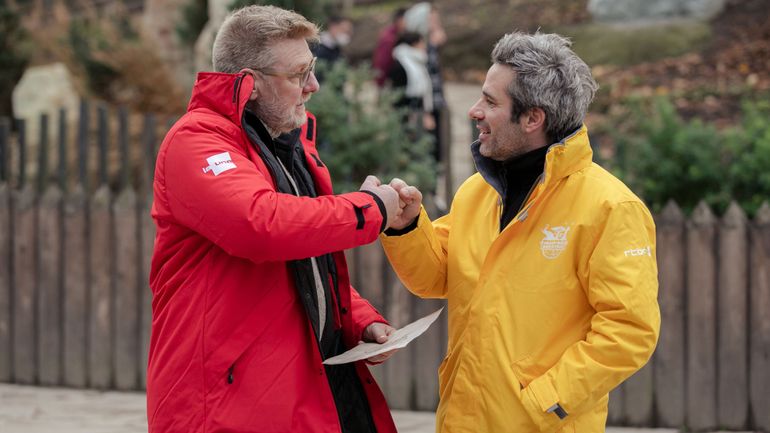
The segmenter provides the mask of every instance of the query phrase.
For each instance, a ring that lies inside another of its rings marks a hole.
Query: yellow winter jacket
[[[431,223],[423,209],[415,229],[401,236],[381,235],[381,240],[393,268],[410,291],[423,298],[447,298],[449,321],[448,351],[439,369],[440,396],[436,431],[442,433],[604,432],[609,392],[645,364],[655,348],[660,326],[654,223],[645,205],[621,182],[593,162],[585,126],[547,151],[545,169],[518,215],[501,233],[499,226],[502,209],[499,193],[477,173],[461,186],[447,215]],[[567,415],[563,418],[548,410],[558,403]]]

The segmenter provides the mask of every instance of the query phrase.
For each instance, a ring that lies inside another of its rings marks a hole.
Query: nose
[[[303,93],[313,93],[317,92],[320,88],[320,85],[316,77],[314,72],[311,72],[309,77],[303,88]]]
[[[474,120],[479,120],[483,119],[484,116],[483,111],[479,106],[481,99],[479,99],[474,105],[470,107],[468,114],[469,118],[473,119]]]

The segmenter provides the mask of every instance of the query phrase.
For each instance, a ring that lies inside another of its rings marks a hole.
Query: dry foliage
[[[58,61],[67,64],[77,81],[78,90],[86,97],[98,99],[110,104],[127,106],[136,112],[179,113],[184,111],[186,101],[180,85],[175,82],[170,71],[157,54],[149,41],[143,41],[136,30],[138,17],[130,15],[117,1],[98,7],[93,3],[81,0],[75,8],[67,6],[63,0],[54,0],[51,9],[45,9],[42,1],[36,0],[23,22],[32,36],[36,50],[33,64],[42,64]]]

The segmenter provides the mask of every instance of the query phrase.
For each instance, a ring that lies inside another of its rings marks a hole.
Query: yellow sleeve
[[[447,265],[447,243],[451,222],[451,213],[431,222],[423,207],[418,218],[417,227],[408,233],[398,236],[380,235],[381,243],[392,266],[400,279],[411,292],[422,298],[445,298],[447,291],[446,285]]]
[[[565,421],[594,407],[601,398],[644,365],[652,355],[659,335],[660,315],[657,299],[658,282],[655,249],[655,227],[650,213],[641,202],[630,201],[620,203],[611,208],[605,224],[588,259],[588,281],[586,292],[590,304],[595,311],[586,339],[569,347],[554,366],[522,390],[521,399],[528,413],[543,432],[556,431],[562,424],[560,417],[547,411],[558,403],[567,414]]]

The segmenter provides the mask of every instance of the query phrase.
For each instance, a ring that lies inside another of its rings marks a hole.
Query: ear
[[[546,114],[542,108],[536,107],[531,109],[520,117],[520,126],[525,132],[530,134],[544,129],[545,125]]]
[[[252,90],[249,96],[249,101],[253,101],[259,98],[259,94],[260,88],[262,83],[261,76],[254,71],[247,68],[245,68],[240,71],[243,75],[244,73],[252,76],[254,83]]]

